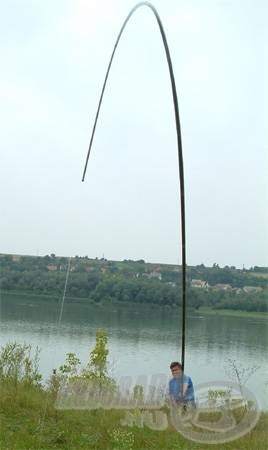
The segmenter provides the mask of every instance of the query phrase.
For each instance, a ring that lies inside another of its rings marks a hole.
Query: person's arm
[[[184,397],[189,387],[189,377],[184,375],[183,382],[183,397]]]
[[[170,393],[169,398],[170,402],[174,405],[176,405],[177,404],[175,399],[173,395],[171,394]]]

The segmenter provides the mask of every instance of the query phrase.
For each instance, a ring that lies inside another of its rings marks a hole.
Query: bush
[[[34,385],[39,385],[42,377],[38,371],[39,355],[40,350],[37,346],[32,356],[32,346],[29,344],[21,344],[14,342],[10,342],[1,348],[0,355],[0,380],[9,381],[16,383],[26,383]]]

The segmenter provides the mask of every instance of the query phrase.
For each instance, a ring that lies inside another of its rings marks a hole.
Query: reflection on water
[[[12,340],[29,342],[41,348],[40,368],[46,379],[54,368],[62,364],[67,352],[75,352],[85,364],[95,339],[95,333],[98,328],[105,328],[108,332],[112,375],[118,378],[123,375],[132,375],[135,379],[141,374],[165,373],[169,374],[169,365],[171,361],[180,359],[180,319],[178,310],[160,310],[153,307],[132,306],[126,307],[111,305],[108,309],[101,306],[86,306],[82,304],[65,304],[61,326],[57,331],[57,323],[59,312],[58,302],[52,304],[32,298],[21,299],[2,295],[0,344]],[[263,408],[268,408],[267,398],[267,386],[268,382],[266,357],[267,341],[267,325],[265,320],[245,317],[212,316],[196,313],[189,313],[187,320],[186,355],[186,373],[190,374],[196,384],[211,380],[228,380],[226,369],[226,358],[236,359],[238,368],[258,366],[257,370],[246,385],[255,391],[261,402]]]

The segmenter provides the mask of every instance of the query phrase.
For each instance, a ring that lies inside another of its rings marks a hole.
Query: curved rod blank
[[[182,244],[181,248],[182,260],[182,332],[181,355],[181,360],[182,368],[184,371],[185,361],[185,330],[186,308],[186,244],[185,221],[185,206],[184,183],[183,157],[182,148],[181,132],[177,94],[175,81],[172,64],[170,53],[164,29],[158,13],[154,6],[148,2],[141,2],[135,5],[126,18],[122,26],[114,46],[105,77],[98,105],[91,137],[82,179],[84,182],[87,168],[88,161],[92,146],[99,114],[107,81],[112,63],[114,55],[123,32],[130,18],[139,7],[146,6],[152,10],[157,21],[160,31],[165,50],[168,65],[171,84],[175,117],[177,140],[179,170],[180,190],[181,229],[181,238]]]

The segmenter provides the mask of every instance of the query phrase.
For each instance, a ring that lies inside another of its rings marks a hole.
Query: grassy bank
[[[205,314],[218,315],[223,316],[223,315],[227,316],[240,317],[255,318],[268,319],[268,313],[264,312],[257,312],[251,311],[249,312],[240,310],[220,309],[214,309],[210,307],[200,307],[198,311],[201,313]]]
[[[126,411],[114,410],[74,411],[57,411],[54,407],[55,395],[40,388],[19,384],[15,386],[9,383],[2,382],[0,386],[1,392],[1,419],[0,446],[1,450],[38,450],[60,449],[77,450],[81,449],[110,450],[136,450],[156,449],[175,450],[208,449],[219,448],[223,449],[266,450],[267,446],[268,413],[262,413],[259,422],[253,430],[243,437],[235,441],[218,445],[201,444],[186,439],[176,431],[169,419],[167,429],[160,431],[153,430],[144,425],[143,428],[124,426],[120,425],[120,420],[124,418]]]
[[[108,339],[106,330],[97,330],[95,347],[90,351],[88,362],[81,367],[81,362],[74,353],[67,353],[65,363],[54,371],[44,385],[39,370],[38,350],[32,348],[31,344],[8,343],[0,348],[0,420],[1,424],[0,435],[0,450],[47,450],[51,449],[78,450],[90,449],[97,450],[171,450],[212,449],[210,444],[203,444],[187,439],[175,429],[170,418],[170,412],[165,391],[155,389],[148,395],[140,385],[135,385],[128,398],[122,398],[122,394],[115,381],[108,374]],[[268,413],[263,412],[255,428],[239,439],[213,446],[221,449],[266,450],[267,444]],[[187,411],[176,423],[186,429],[189,425],[192,432],[197,432],[200,439],[200,434],[205,433],[208,422],[220,422],[221,414],[217,409],[211,412],[203,411],[195,423],[191,411]],[[137,401],[147,401],[154,404],[158,397],[161,401],[161,411],[155,412],[148,410],[143,412],[136,408]],[[236,429],[245,416],[245,409],[243,405],[226,411],[232,417]],[[214,402],[216,398],[220,399],[228,409],[232,401],[227,391],[211,391],[209,402]],[[93,410],[64,409],[66,404],[70,407],[77,405],[86,407],[90,402],[95,407],[101,395],[106,409],[100,408]],[[123,401],[126,406],[121,409],[109,409],[112,400],[111,393],[116,396],[121,396],[120,407]],[[62,382],[67,383],[68,390],[62,391],[59,397],[57,393]],[[55,400],[62,407],[61,411],[55,408]],[[134,406],[130,410],[129,399]],[[127,417],[132,420],[122,423]]]

